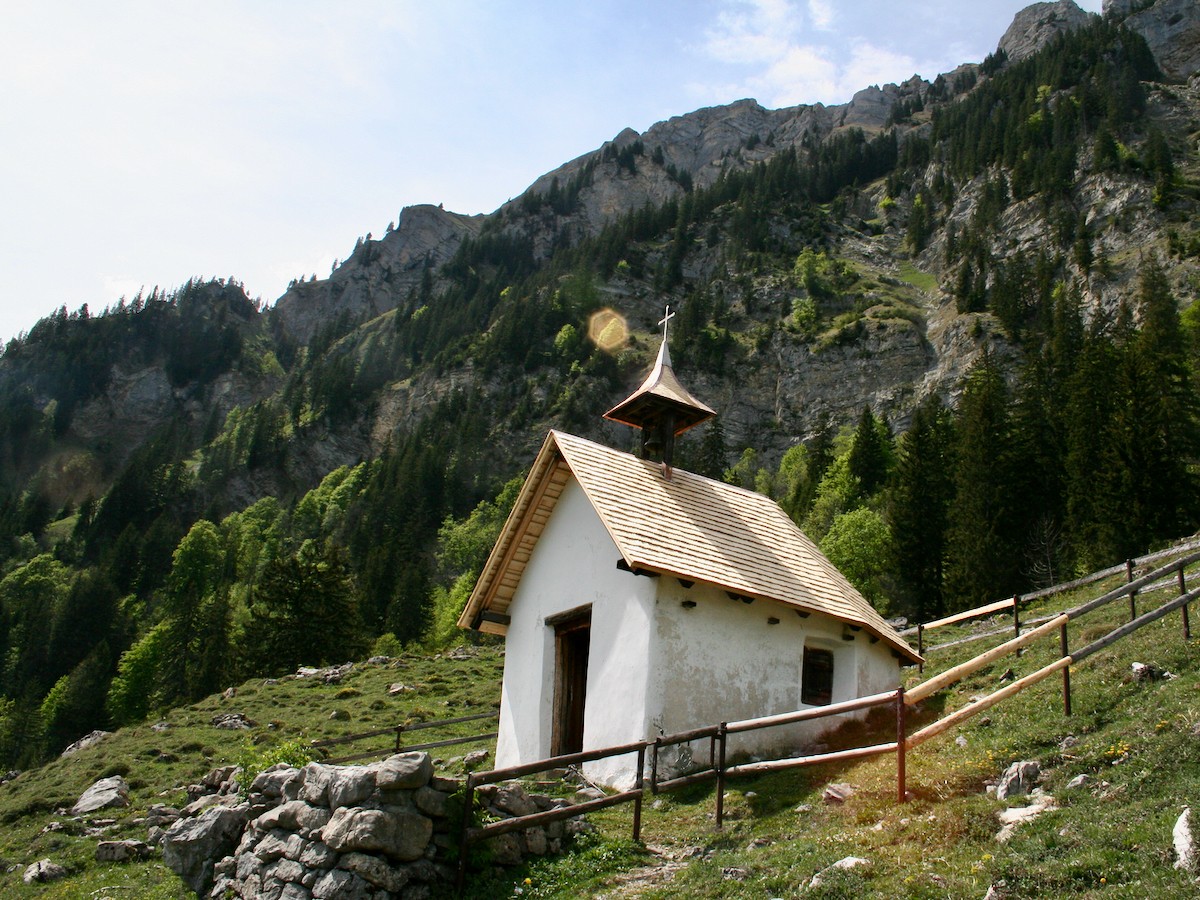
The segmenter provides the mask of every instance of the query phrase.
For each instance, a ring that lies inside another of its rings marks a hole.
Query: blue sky
[[[99,309],[146,286],[174,287],[193,276],[234,276],[251,295],[273,303],[294,276],[326,274],[366,232],[380,236],[406,205],[434,202],[463,213],[490,212],[562,162],[598,147],[627,126],[643,132],[654,121],[751,96],[767,107],[845,102],[861,87],[946,71],[991,52],[1023,2],[1004,0],[889,2],[878,0],[598,0],[580,4],[522,0],[201,0],[87,0],[5,0],[0,21],[0,340],[18,333],[61,305]],[[1099,13],[1101,0],[1084,0],[1081,7]]]

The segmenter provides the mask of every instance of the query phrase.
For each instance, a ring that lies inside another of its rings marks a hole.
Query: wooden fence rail
[[[461,825],[457,882],[457,891],[461,893],[465,880],[469,844],[509,832],[575,817],[593,811],[628,802],[634,802],[632,833],[634,842],[640,839],[641,810],[644,788],[645,751],[650,742],[640,741],[628,744],[547,758],[532,763],[501,769],[468,773],[464,788],[465,792]],[[503,820],[472,828],[471,821],[474,810],[476,789],[482,785],[493,784],[553,769],[571,766],[632,753],[637,753],[637,775],[633,789],[583,803]]]
[[[902,634],[917,634],[918,655],[925,656],[925,632],[1003,611],[1011,611],[1016,636],[1021,634],[1020,607],[1035,600],[1072,590],[1124,572],[1128,579],[1127,583],[1090,602],[1093,606],[1078,613],[1081,614],[1104,605],[1117,598],[1128,597],[1132,619],[1137,617],[1136,602],[1137,594],[1167,575],[1177,575],[1182,586],[1187,566],[1200,562],[1200,540],[1186,543],[1116,565],[1081,578],[1027,594],[1022,594],[930,621],[906,630]],[[1135,579],[1133,575],[1134,568],[1174,556],[1171,562]]]
[[[315,750],[355,743],[384,735],[394,735],[394,741],[389,747],[370,750],[347,756],[323,760],[332,764],[351,762],[398,752],[424,750],[497,738],[497,732],[492,732],[412,745],[402,746],[402,741],[405,734],[426,729],[446,727],[467,722],[499,718],[499,709],[488,712],[453,718],[408,724],[401,723],[369,731],[346,735],[336,738],[312,741],[310,745]]]

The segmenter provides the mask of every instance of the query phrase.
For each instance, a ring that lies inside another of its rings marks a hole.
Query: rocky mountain
[[[310,377],[289,364],[333,353],[362,363],[372,343],[391,326],[398,329],[420,311],[460,302],[463,275],[452,263],[464,248],[509,242],[530,269],[549,265],[562,250],[596,239],[621,218],[688,198],[790,153],[807,154],[841,137],[891,135],[898,147],[910,136],[929,137],[937,108],[961,104],[997,73],[1092,19],[1070,0],[1032,5],[1018,14],[999,42],[994,70],[968,63],[929,82],[915,76],[902,84],[865,87],[848,104],[767,109],[749,99],[673,117],[638,134],[627,128],[599,149],[542,176],[521,195],[488,216],[463,216],[428,204],[403,209],[396,228],[378,240],[367,235],[327,279],[296,282],[265,316],[278,346],[273,352],[296,383]],[[646,271],[664,263],[665,246],[651,239],[637,251],[644,265],[609,273],[595,288],[628,319],[634,338],[624,357],[622,378],[635,380],[663,305],[686,306],[696,285],[707,281],[741,320],[736,329],[754,338],[741,342],[736,376],[697,368],[686,375],[724,413],[731,444],[752,443],[774,457],[827,419],[844,423],[866,404],[902,426],[919,401],[931,393],[954,396],[963,375],[984,345],[1012,357],[1010,342],[992,318],[961,314],[953,301],[954,236],[970,225],[994,172],[945,181],[944,167],[932,159],[903,179],[870,179],[843,193],[820,227],[822,244],[853,263],[862,276],[853,303],[862,313],[853,340],[798,341],[785,330],[763,328],[786,317],[797,290],[781,275],[731,270],[728,212],[716,211],[700,236],[690,235],[680,282],[665,290]],[[96,473],[83,482],[100,493],[141,436],[177,417],[218,420],[279,390],[282,372],[246,372],[235,366],[204,386],[172,383],[159,356],[148,355],[141,366],[114,361],[101,390],[89,393],[42,455],[21,451],[18,475],[27,479],[49,463]],[[1083,282],[1088,308],[1112,310],[1131,292],[1137,268],[1123,262],[1164,249],[1171,215],[1154,201],[1153,185],[1137,171],[1100,172],[1087,147],[1076,161],[1068,205],[1075,210],[1093,248],[1112,264],[1104,279],[1091,278],[1069,259],[1063,265]],[[258,490],[244,480],[238,499],[315,482],[329,467],[371,457],[440,399],[468,384],[492,393],[470,354],[424,366],[416,357],[380,377],[353,428],[321,430],[320,453],[292,444],[293,470],[284,479],[267,476]],[[1164,132],[1183,169],[1192,162],[1200,59],[1200,14],[1186,0],[1118,1],[1105,4],[1105,16],[1144,37],[1164,80],[1147,90],[1146,121]],[[989,245],[997,261],[1059,241],[1064,223],[1054,221],[1041,197],[1032,194],[1005,206]],[[906,245],[913,200],[940,178],[945,199],[919,252]],[[16,393],[31,390],[21,352],[9,352],[0,375]],[[771,237],[799,246],[809,235],[769,211]],[[1184,299],[1191,297],[1190,263],[1175,270],[1174,282]],[[33,388],[31,406],[40,411],[55,400],[54,390]],[[485,331],[500,312],[497,306],[470,325]],[[517,460],[533,440],[524,431],[513,445]],[[555,415],[547,408],[532,427],[534,434]],[[1146,133],[1139,124],[1131,153]]]
[[[767,109],[750,99],[680,115],[637,133],[627,128],[595,151],[563,164],[490,215],[464,216],[430,205],[407,207],[382,239],[366,235],[328,278],[296,282],[269,310],[254,305],[235,282],[192,283],[93,315],[62,309],[7,347],[0,361],[0,561],[14,580],[0,576],[0,758],[12,758],[17,724],[54,741],[110,708],[134,717],[133,688],[105,707],[104,691],[136,676],[138,660],[158,659],[146,696],[189,698],[239,666],[270,668],[251,642],[260,617],[281,617],[262,585],[305,583],[305,598],[355,590],[362,619],[346,640],[356,651],[382,634],[417,640],[454,605],[503,510],[503,484],[523,469],[550,426],[627,446],[629,435],[600,416],[640,381],[657,350],[664,307],[672,308],[671,348],[681,380],[721,415],[680,442],[685,464],[776,495],[818,537],[859,509],[895,541],[896,434],[928,426],[935,397],[969,416],[983,370],[1011,394],[1013,409],[992,410],[975,471],[964,446],[937,450],[943,506],[1002,469],[993,449],[1021,426],[1020,457],[965,523],[1016,510],[993,557],[1016,562],[979,580],[1020,591],[1038,566],[1058,569],[1194,527],[1177,509],[1187,490],[1136,507],[1172,511],[1117,527],[1085,500],[1089,467],[1127,464],[1127,447],[1103,448],[1081,425],[1145,407],[1138,385],[1187,385],[1179,354],[1196,364],[1200,278],[1200,87],[1195,4],[1111,2],[1099,18],[1068,2],[1036,4],[1018,15],[992,55],[933,78],[863,88],[846,104]],[[946,562],[988,554],[937,547],[931,577],[953,602],[981,589]],[[933,609],[943,603],[900,581],[877,586],[881,601]],[[1160,442],[1187,479],[1192,443],[1165,431]],[[877,472],[846,450],[878,437]],[[1118,371],[1129,378],[1090,395],[1083,389]],[[1165,296],[1173,324],[1162,326],[1153,309]],[[1154,353],[1169,356],[1168,370],[1144,371]],[[1152,406],[1190,418],[1185,402]],[[1122,504],[1123,468],[1108,503]]]

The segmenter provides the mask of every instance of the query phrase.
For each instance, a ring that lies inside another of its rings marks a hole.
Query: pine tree
[[[914,413],[910,427],[898,441],[895,483],[889,494],[888,515],[896,556],[896,568],[903,610],[920,622],[939,616],[945,612],[943,581],[949,506],[954,490],[953,439],[953,416],[935,393],[921,404]]]
[[[849,470],[859,481],[861,494],[864,499],[872,497],[883,485],[887,479],[892,464],[893,452],[891,436],[886,422],[876,417],[868,406],[863,408],[854,436],[849,458]]]
[[[1129,461],[1133,503],[1131,539],[1138,543],[1129,550],[1136,554],[1155,540],[1179,536],[1195,528],[1196,481],[1188,466],[1199,450],[1197,402],[1190,381],[1185,342],[1176,304],[1165,275],[1157,260],[1151,260],[1142,270],[1138,298],[1141,326],[1135,339],[1127,349],[1128,361],[1124,369],[1129,410],[1129,429],[1123,437],[1126,457]]]
[[[1020,583],[1017,557],[1014,551],[1011,462],[1008,449],[1011,436],[1008,392],[1002,376],[991,355],[986,355],[969,372],[958,410],[954,498],[949,509],[946,575],[947,602],[948,608],[966,608],[1011,594]]]

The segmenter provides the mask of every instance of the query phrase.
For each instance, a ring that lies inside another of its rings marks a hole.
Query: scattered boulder
[[[101,841],[97,846],[95,856],[96,861],[124,862],[131,860],[139,860],[148,858],[152,852],[150,845],[142,841],[134,840],[119,840],[117,841]]]
[[[1200,860],[1197,856],[1194,838],[1190,824],[1190,808],[1185,807],[1173,827],[1172,835],[1174,850],[1176,857],[1174,867],[1195,876],[1200,870]]]
[[[28,866],[23,874],[23,880],[25,884],[45,883],[65,877],[68,873],[66,868],[46,858],[38,861]]]
[[[1171,673],[1151,664],[1145,664],[1138,662],[1134,662],[1131,666],[1131,672],[1132,680],[1140,682],[1149,681],[1166,680],[1170,680],[1176,677]]]
[[[871,862],[865,858],[850,856],[839,860],[827,867],[815,873],[809,884],[810,889],[818,887],[833,873],[839,871],[849,871],[857,869],[870,868]]]
[[[490,754],[488,750],[478,750],[467,753],[463,758],[464,769],[470,771],[487,760]]]
[[[414,692],[415,688],[400,682],[389,685],[388,690],[388,694],[393,696],[398,694]]]
[[[88,788],[71,809],[71,814],[75,816],[81,816],[101,809],[115,807],[126,807],[130,804],[128,786],[122,777],[118,775],[100,779]]]
[[[78,752],[96,745],[105,739],[111,736],[111,732],[100,730],[95,730],[74,742],[65,748],[60,755],[65,758]]]
[[[342,709],[335,709],[329,714],[329,719],[333,721],[349,721],[351,717],[349,711]]]
[[[1020,761],[1012,763],[1003,773],[997,786],[997,800],[1004,800],[1010,797],[1027,795],[1032,791],[1041,773],[1040,764],[1036,761]]]
[[[835,783],[827,786],[824,791],[822,797],[823,801],[827,804],[843,804],[856,794],[856,788],[852,785],[848,783]]]
[[[997,842],[1006,843],[1011,837],[1017,826],[1025,822],[1031,821],[1039,816],[1044,812],[1057,808],[1057,804],[1053,796],[1047,794],[1036,788],[1031,796],[1032,801],[1028,806],[1008,808],[1000,811],[998,817],[1003,827],[996,837]]]
[[[225,713],[212,717],[211,724],[215,727],[220,729],[235,730],[246,730],[252,728],[255,723],[248,719],[244,714],[238,713]]]
[[[300,667],[294,677],[298,679],[309,678],[317,678],[328,684],[339,684],[343,678],[352,671],[354,667],[353,663],[346,663],[341,665],[321,668],[309,667]]]

